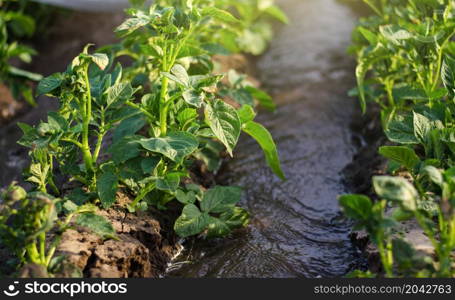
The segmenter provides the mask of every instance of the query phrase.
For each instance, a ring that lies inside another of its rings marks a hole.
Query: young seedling
[[[40,164],[41,168],[49,169],[51,174],[53,167],[52,162],[58,162],[61,172],[68,175],[84,184],[90,192],[97,193],[104,207],[108,207],[115,201],[116,183],[116,177],[111,168],[109,162],[103,164],[100,158],[104,137],[117,123],[138,113],[138,110],[125,106],[126,102],[132,99],[135,91],[128,82],[122,82],[122,69],[121,65],[116,65],[112,72],[107,72],[110,68],[109,59],[106,54],[89,54],[88,50],[89,44],[80,55],[75,58],[65,73],[56,73],[42,80],[38,86],[38,94],[44,94],[58,98],[60,102],[60,108],[58,112],[51,112],[48,116],[48,122],[42,122],[36,128],[23,124],[19,124],[25,134],[19,143],[31,149],[45,151],[49,157],[46,164]],[[45,190],[46,180],[37,180],[32,176],[31,180],[41,185],[41,190]],[[81,158],[83,165],[79,164]]]

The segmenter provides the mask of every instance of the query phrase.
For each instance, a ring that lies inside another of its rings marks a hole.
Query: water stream
[[[171,267],[168,277],[329,277],[342,276],[351,270],[359,261],[357,252],[350,242],[348,235],[352,225],[342,217],[337,202],[337,196],[346,192],[341,172],[345,166],[351,162],[356,150],[352,137],[350,126],[352,118],[356,117],[356,103],[347,96],[347,92],[354,84],[353,73],[354,63],[346,53],[346,48],[350,42],[350,36],[356,17],[350,8],[334,0],[282,0],[280,4],[289,15],[292,23],[278,30],[268,52],[260,58],[257,65],[260,78],[268,90],[272,91],[279,106],[276,113],[263,113],[259,119],[272,133],[277,143],[287,180],[279,181],[266,166],[263,157],[255,142],[245,136],[242,138],[234,159],[228,163],[228,169],[225,173],[226,183],[243,187],[246,193],[242,203],[252,214],[252,223],[247,229],[221,241],[189,242],[186,250]]]

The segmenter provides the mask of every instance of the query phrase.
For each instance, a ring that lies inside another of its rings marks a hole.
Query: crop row
[[[214,57],[242,51],[257,54],[263,51],[271,37],[270,18],[286,22],[286,17],[272,1],[160,0],[150,6],[136,0],[127,11],[129,17],[115,30],[122,41],[117,44],[104,46],[93,53],[89,44],[69,65],[66,70],[42,79],[37,86],[37,94],[55,97],[60,103],[58,111],[48,113],[47,120],[34,127],[23,123],[18,123],[24,134],[19,143],[29,149],[31,163],[23,175],[35,188],[27,192],[15,182],[2,193],[3,202],[0,211],[0,240],[16,254],[18,267],[28,263],[44,266],[51,272],[62,259],[54,256],[62,232],[76,225],[86,227],[106,239],[119,239],[109,221],[96,213],[100,209],[107,209],[115,203],[117,191],[123,189],[134,198],[127,206],[128,212],[147,211],[150,205],[164,210],[170,201],[179,201],[183,210],[175,223],[174,230],[181,238],[201,234],[207,237],[220,237],[248,223],[248,212],[236,205],[241,199],[241,188],[221,186],[205,189],[198,185],[194,175],[196,162],[203,164],[208,171],[215,172],[219,169],[225,150],[231,157],[242,131],[256,140],[264,151],[267,163],[277,176],[284,178],[275,144],[268,130],[255,121],[257,103],[270,111],[276,108],[271,97],[248,81],[246,76],[233,70],[224,75],[217,72]],[[75,188],[63,191],[59,178],[68,179]],[[126,56],[132,63],[124,69],[117,59]]]
[[[377,196],[374,202],[365,195],[344,195],[339,199],[346,215],[357,221],[357,228],[366,230],[378,251],[386,277],[406,276],[415,277],[453,277],[455,273],[454,255],[455,245],[455,69],[455,2],[448,0],[431,0],[427,1],[409,0],[365,0],[375,14],[361,20],[353,35],[354,43],[350,49],[357,56],[358,62],[356,73],[358,87],[351,93],[359,96],[363,112],[367,109],[367,104],[374,103],[381,108],[381,119],[384,132],[389,141],[388,145],[379,148],[379,153],[390,161],[388,170],[393,176],[373,176],[373,187]],[[431,242],[433,253],[424,253],[416,250],[405,236],[400,235],[398,228],[403,221],[417,224]],[[376,276],[368,272],[357,271],[352,276]]]

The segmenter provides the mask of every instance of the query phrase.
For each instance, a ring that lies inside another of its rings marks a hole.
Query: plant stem
[[[386,92],[387,90],[387,95],[389,103],[390,106],[393,107],[395,106],[395,103],[393,95],[393,80],[388,80],[385,82]]]
[[[89,65],[88,64],[84,71],[85,79],[85,83],[87,90],[85,108],[86,106],[83,124],[82,143],[82,147],[83,157],[87,172],[94,173],[93,163],[93,159],[90,148],[89,141],[89,127],[91,118],[92,110],[92,104],[91,89],[88,74]]]
[[[125,103],[129,106],[139,110],[152,120],[155,120],[155,116],[139,105],[136,104],[130,101],[128,101]]]
[[[163,76],[162,81],[161,91],[160,98],[160,124],[161,136],[166,136],[167,132],[167,114],[168,110],[167,105],[167,94],[168,86],[169,82],[167,77]]]
[[[393,277],[392,266],[390,259],[390,255],[388,254],[389,250],[386,251],[386,247],[384,246],[383,237],[383,233],[381,232],[378,237],[378,249],[381,259],[382,263],[386,276],[386,277],[390,278]]]
[[[149,184],[143,189],[141,191],[134,200],[131,204],[130,206],[133,208],[135,208],[139,202],[140,201],[149,193],[153,190],[154,190],[156,185],[155,182],[152,182]]]
[[[101,119],[100,130],[98,133],[97,142],[93,156],[93,162],[96,163],[98,163],[97,162],[102,145],[102,142],[106,132],[105,131],[105,117],[104,110],[101,110]]]
[[[39,236],[39,249],[40,259],[42,264],[45,264],[46,258],[46,245],[45,238],[46,240],[45,232],[42,232]]]
[[[26,251],[29,258],[32,263],[40,264],[40,256],[37,248],[35,242],[32,242],[27,245],[26,246]]]

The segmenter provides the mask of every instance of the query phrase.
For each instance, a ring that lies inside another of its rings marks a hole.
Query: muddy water
[[[275,97],[279,105],[276,113],[263,113],[259,121],[270,129],[277,143],[287,180],[283,182],[276,178],[265,165],[261,152],[251,139],[243,137],[233,160],[225,173],[226,183],[244,187],[246,196],[241,204],[251,212],[252,222],[248,229],[222,241],[188,243],[187,250],[170,269],[169,276],[200,277],[325,277],[343,276],[359,263],[358,254],[349,241],[350,224],[342,218],[337,203],[337,195],[346,192],[341,171],[351,161],[356,149],[353,144],[350,123],[357,113],[354,101],[346,96],[347,90],[353,86],[353,62],[345,53],[350,41],[350,34],[356,18],[350,9],[334,0],[282,0],[281,4],[291,18],[291,24],[278,30],[269,50],[258,62],[259,76]]]

